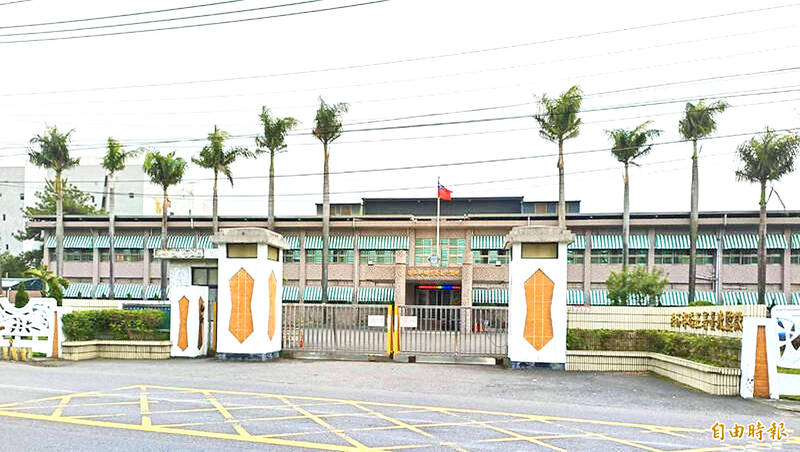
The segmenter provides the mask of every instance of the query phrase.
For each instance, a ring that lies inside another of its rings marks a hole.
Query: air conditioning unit
[[[367,266],[372,266],[374,265],[374,261],[370,260],[368,260],[367,264],[369,265]]]

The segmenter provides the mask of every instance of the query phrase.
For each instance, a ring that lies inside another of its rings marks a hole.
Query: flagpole
[[[436,234],[436,254],[438,261],[436,266],[441,266],[440,245],[440,202],[441,200],[439,194],[440,181],[437,176],[437,211]]]

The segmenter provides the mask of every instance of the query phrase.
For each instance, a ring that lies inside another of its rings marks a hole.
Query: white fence
[[[13,347],[30,347],[34,353],[42,353],[49,357],[61,355],[61,343],[64,337],[61,318],[64,313],[70,312],[71,308],[56,307],[56,300],[49,298],[31,298],[23,308],[17,308],[6,298],[0,298],[0,346],[7,346],[13,343]]]

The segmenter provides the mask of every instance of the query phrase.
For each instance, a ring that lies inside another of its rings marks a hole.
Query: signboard
[[[417,320],[417,316],[400,316],[400,327],[403,328],[417,328],[418,323]]]
[[[385,316],[383,315],[368,315],[368,327],[385,327]]]
[[[442,268],[420,267],[409,267],[407,271],[407,277],[414,278],[461,278],[460,268]]]
[[[154,250],[154,257],[158,259],[204,259],[205,255],[204,250],[195,248],[196,249],[158,249]]]

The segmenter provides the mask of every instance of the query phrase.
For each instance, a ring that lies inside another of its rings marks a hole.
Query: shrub
[[[739,353],[741,349],[741,340],[736,338],[708,336],[693,334],[651,330],[597,330],[569,329],[567,335],[567,348],[571,350],[643,351],[654,352],[707,364],[723,367],[739,367]]]
[[[29,296],[25,288],[24,282],[17,285],[18,288],[14,298],[15,308],[23,308],[29,301]]]
[[[130,340],[152,340],[165,338],[166,334],[156,329],[164,319],[166,314],[162,311],[149,309],[143,310],[128,310],[110,309],[108,310],[84,311],[70,313],[63,316],[63,327],[65,335],[68,340],[75,340],[79,341],[97,339]]]
[[[714,303],[709,301],[701,300],[696,300],[688,304],[688,306],[713,306],[716,304]]]

